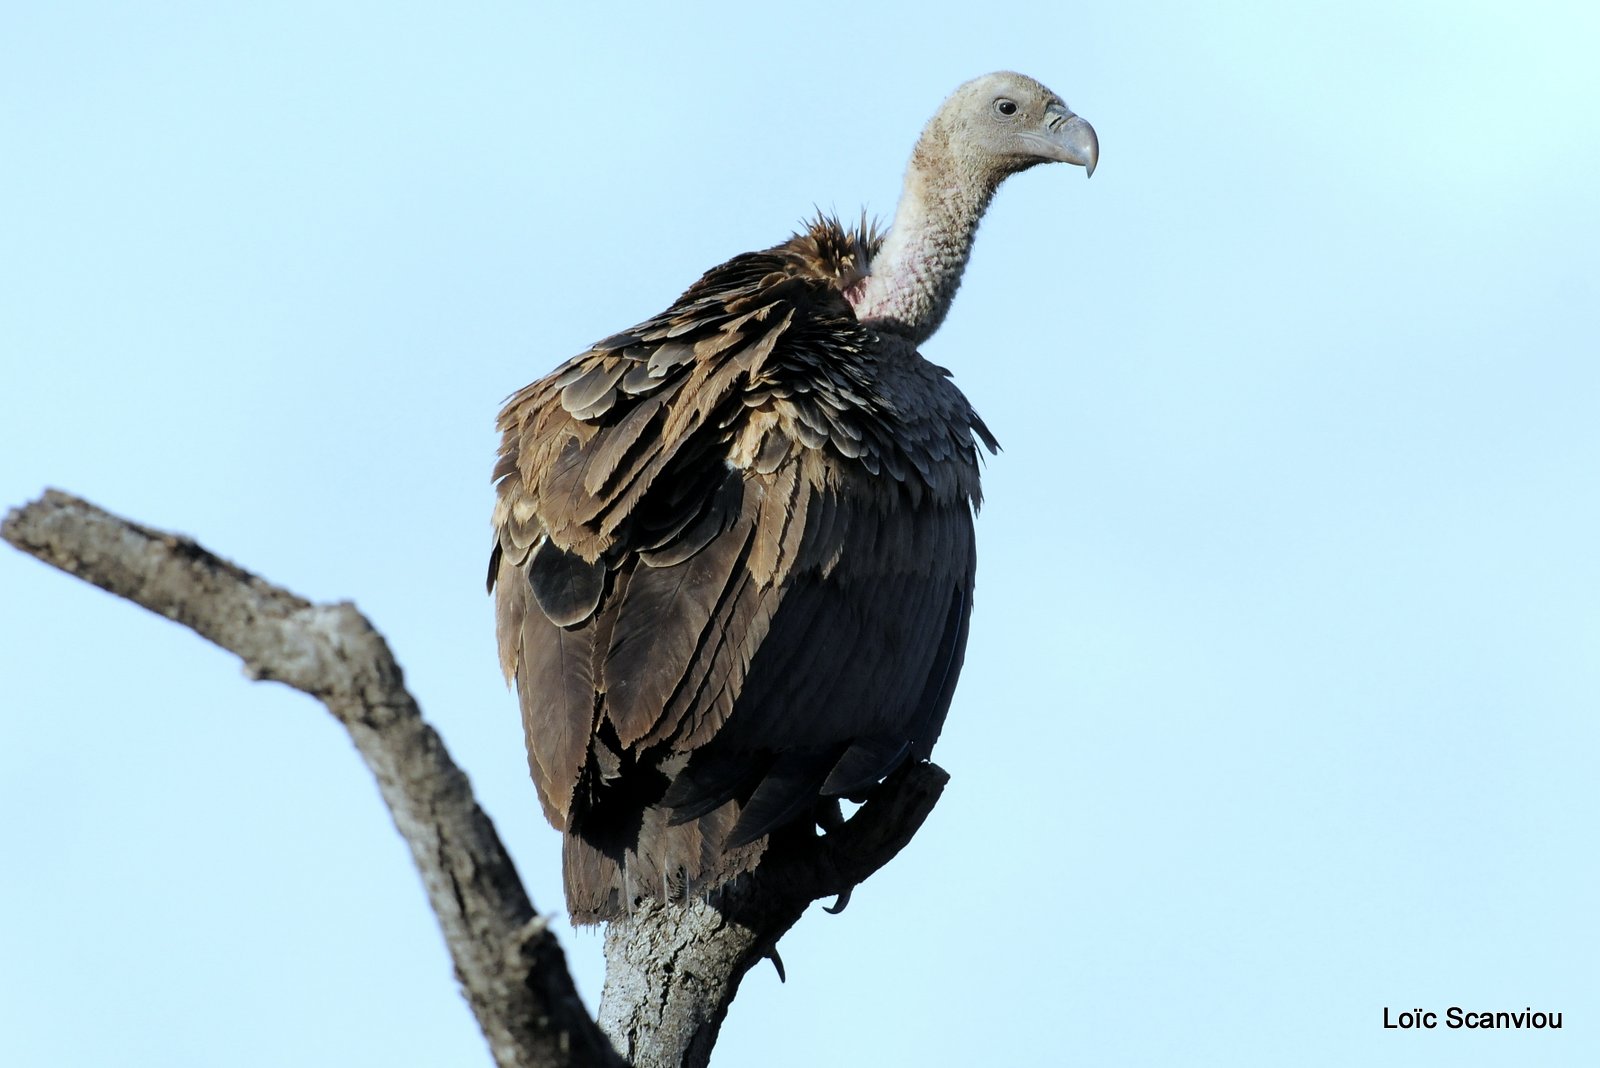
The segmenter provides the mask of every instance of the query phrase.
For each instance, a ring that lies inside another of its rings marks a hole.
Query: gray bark
[[[887,781],[856,815],[826,835],[796,834],[775,841],[758,869],[708,903],[647,908],[607,927],[607,978],[598,1027],[576,993],[559,944],[538,916],[491,822],[475,801],[469,782],[423,717],[385,640],[350,603],[315,604],[223,560],[188,538],[141,526],[55,490],[5,516],[0,536],[29,555],[184,625],[242,659],[250,678],[283,682],[320,700],[345,728],[371,771],[416,864],[454,961],[455,975],[501,1068],[610,1067],[628,1065],[697,1068],[705,1064],[743,974],[765,957],[813,900],[845,893],[896,855],[932,810],[947,777],[931,763],[907,767]]]
[[[907,765],[888,779],[853,817],[824,836],[796,835],[775,839],[757,869],[709,901],[682,906],[653,905],[607,925],[605,937],[606,976],[599,1025],[636,1068],[700,1068],[707,1064],[723,1019],[745,973],[767,957],[783,972],[775,944],[814,900],[836,895],[841,901],[829,911],[841,911],[851,890],[903,849],[932,810],[948,780],[946,772],[931,763]]]

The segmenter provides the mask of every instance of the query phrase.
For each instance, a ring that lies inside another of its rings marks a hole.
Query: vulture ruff
[[[946,372],[917,353],[948,312],[984,209],[1005,177],[1048,160],[1095,167],[1095,132],[1037,81],[1001,72],[962,85],[930,120],[915,148],[893,226],[886,236],[822,216],[784,243],[715,266],[661,314],[607,338],[513,395],[502,409],[489,585],[495,596],[500,663],[519,696],[532,776],[546,817],[564,833],[564,877],[569,912],[579,924],[610,920],[646,899],[673,901],[710,893],[754,867],[774,835],[810,834],[836,798],[861,798],[903,762],[928,759],[950,705],[968,636],[975,568],[973,512],[980,500],[977,443],[995,451],[997,443]]]

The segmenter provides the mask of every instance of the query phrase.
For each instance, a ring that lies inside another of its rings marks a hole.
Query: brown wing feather
[[[733,259],[702,278],[663,314],[609,339],[511,397],[503,411],[492,561],[502,665],[520,694],[532,773],[548,818],[568,833],[565,860],[569,909],[583,923],[609,918],[641,896],[668,898],[713,889],[758,861],[767,833],[808,813],[821,794],[864,790],[912,753],[926,755],[939,731],[960,661],[972,580],[971,502],[976,499],[975,418],[963,398],[909,348],[887,344],[857,323],[841,291],[859,280],[871,238],[822,224],[786,245]]]
[[[666,567],[634,565],[604,661],[603,680],[607,696],[606,713],[622,745],[632,747],[656,726],[706,638],[711,618],[749,548],[750,521],[740,508],[744,485],[736,472],[731,472],[718,494],[730,526],[682,562]]]
[[[593,634],[585,630],[560,627],[532,611],[523,621],[518,677],[539,681],[537,686],[519,686],[519,696],[531,770],[552,824],[565,830],[570,818],[573,796],[587,761],[595,717],[595,691],[591,668]]]

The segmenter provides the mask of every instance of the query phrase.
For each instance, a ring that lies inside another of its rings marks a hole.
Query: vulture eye
[[[1012,100],[1003,98],[996,101],[994,107],[998,114],[1008,117],[1015,115],[1018,109],[1017,103]]]

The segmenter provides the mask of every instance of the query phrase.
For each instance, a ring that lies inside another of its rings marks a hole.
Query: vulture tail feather
[[[826,760],[818,761],[817,753],[786,753],[779,757],[743,808],[726,841],[727,848],[734,848],[760,840],[775,829],[790,822],[817,802],[820,790],[832,761]]]

